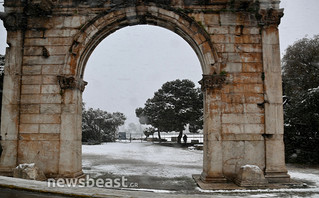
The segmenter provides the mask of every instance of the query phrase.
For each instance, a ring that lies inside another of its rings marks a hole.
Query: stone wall
[[[186,40],[195,51],[200,61],[203,73],[202,88],[204,95],[204,159],[202,181],[223,182],[227,179],[234,179],[241,166],[248,164],[257,165],[264,171],[269,181],[285,181],[289,179],[284,161],[281,77],[278,31],[282,11],[279,7],[279,0],[213,0],[209,1],[167,0],[138,0],[124,1],[102,0],[98,1],[58,0],[32,0],[27,3],[16,0],[5,0],[5,12],[1,15],[8,32],[8,43],[4,89],[1,132],[1,141],[4,151],[1,157],[0,170],[3,174],[10,174],[13,167],[21,163],[36,163],[48,177],[75,177],[82,174],[81,155],[81,110],[82,92],[86,84],[83,80],[83,74],[87,60],[94,49],[108,35],[121,28],[132,25],[145,24],[155,25],[171,30]]]

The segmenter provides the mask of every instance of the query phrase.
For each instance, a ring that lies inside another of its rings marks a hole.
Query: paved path
[[[48,187],[47,182],[36,181],[0,176],[0,186],[3,187],[13,188],[16,189],[29,190],[38,192],[53,193],[64,195],[67,195],[83,197],[94,197],[98,198],[111,197],[124,197],[157,198],[164,198],[168,197],[175,198],[193,197],[206,198],[211,197],[210,195],[198,194],[187,195],[185,194],[176,194],[170,193],[163,191],[150,192],[142,191],[136,191],[120,190],[100,188],[81,187],[59,188]],[[221,197],[217,195],[216,197]],[[224,197],[226,196],[221,196]]]
[[[138,191],[121,190],[100,188],[79,187],[61,188],[56,188],[48,187],[47,182],[29,180],[0,176],[0,187],[4,187],[16,189],[27,190],[43,193],[51,193],[70,196],[81,197],[92,197],[99,198],[112,197],[116,197],[120,198],[124,197],[155,198],[194,198],[192,197],[201,198],[205,198],[212,197],[217,198],[240,197],[286,197],[292,198],[306,197],[319,198],[319,188],[295,189],[284,189],[270,190],[266,189],[262,190],[224,191],[218,191],[206,192],[206,194],[176,194],[173,192],[158,191],[154,192]]]

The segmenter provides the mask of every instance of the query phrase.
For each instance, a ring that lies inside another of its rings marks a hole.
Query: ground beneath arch
[[[266,190],[245,191],[207,191],[199,189],[192,178],[192,174],[200,174],[202,170],[202,159],[203,151],[195,150],[191,150],[187,148],[162,146],[158,144],[148,142],[119,143],[108,143],[100,145],[83,145],[82,149],[83,155],[83,172],[93,178],[116,178],[124,176],[127,177],[129,183],[137,183],[138,187],[132,189],[146,190],[156,192],[166,192],[196,194],[216,193],[223,196],[245,196],[252,197],[256,196],[271,197],[275,196],[286,197],[319,197],[319,167],[311,167],[288,165],[289,173],[294,180],[307,184],[308,188],[304,189]]]

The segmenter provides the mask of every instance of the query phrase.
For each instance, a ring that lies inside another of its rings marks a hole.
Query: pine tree
[[[189,80],[181,80],[177,79],[177,80],[164,83],[160,89],[156,92],[154,94],[153,98],[148,99],[145,104],[145,107],[136,109],[136,114],[139,118],[141,124],[149,124],[156,128],[157,128],[159,139],[161,139],[160,132],[168,132],[175,131],[179,132],[178,141],[181,144],[181,139],[186,125],[189,124],[190,126],[191,132],[196,132],[200,129],[202,129],[203,121],[203,97],[200,89],[196,88],[194,83]]]

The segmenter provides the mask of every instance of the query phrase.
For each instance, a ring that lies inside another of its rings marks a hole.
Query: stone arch
[[[74,41],[70,49],[70,53],[67,59],[66,64],[62,72],[66,75],[71,75],[77,78],[83,78],[83,74],[85,69],[86,64],[91,54],[99,43],[110,34],[124,27],[143,24],[153,25],[165,28],[174,32],[180,36],[192,47],[200,61],[201,67],[203,74],[211,74],[216,71],[214,70],[219,68],[217,65],[219,58],[208,33],[206,31],[200,24],[190,17],[176,10],[169,10],[161,7],[142,5],[144,6],[129,7],[114,11],[105,14],[101,14],[87,22],[74,37]]]
[[[59,80],[63,92],[62,99],[63,103],[62,108],[67,109],[71,109],[75,105],[77,110],[74,114],[67,111],[61,113],[61,129],[65,134],[60,136],[60,150],[74,146],[73,152],[78,153],[76,156],[72,156],[71,152],[65,152],[59,155],[61,159],[68,155],[73,157],[73,163],[81,164],[80,144],[79,142],[81,134],[81,112],[82,92],[86,84],[83,80],[84,72],[86,64],[91,54],[100,42],[109,35],[118,30],[125,27],[142,24],[146,24],[158,26],[172,31],[183,38],[194,50],[200,62],[203,75],[207,75],[215,73],[219,73],[219,57],[210,38],[210,36],[202,26],[192,18],[177,10],[167,9],[155,6],[144,5],[140,6],[123,8],[99,15],[86,22],[73,38],[73,42],[69,49],[69,53],[66,58],[63,68],[59,73],[62,77]],[[59,167],[63,167],[59,172],[59,176],[66,177],[73,177],[81,174],[81,167],[77,166],[76,168],[72,167],[73,164],[67,164],[60,162]],[[73,130],[71,139],[75,141],[70,145],[69,139],[70,134],[67,130]],[[79,89],[69,89],[69,82],[70,79],[75,87]],[[72,120],[72,129],[70,127],[70,122],[66,120]],[[70,174],[69,170],[73,170]]]
[[[199,58],[204,76],[201,83],[204,94],[204,148],[202,180],[206,182],[225,182],[226,178],[232,180],[237,176],[238,168],[246,164],[256,164],[263,170],[269,182],[288,182],[289,178],[284,160],[282,90],[280,85],[281,77],[278,28],[283,12],[279,7],[279,0],[248,1],[248,0],[190,1],[145,0],[123,1],[98,0],[100,1],[76,0],[55,1],[49,0],[33,1],[5,0],[6,12],[0,15],[8,32],[7,41],[9,45],[6,52],[6,73],[4,81],[4,98],[2,106],[1,143],[4,150],[0,160],[0,174],[12,175],[12,169],[20,163],[34,162],[51,177],[76,177],[82,175],[81,156],[81,102],[82,92],[86,83],[82,80],[86,62],[94,49],[106,36],[123,27],[141,24],[148,24],[163,27],[176,33],[189,43]],[[231,151],[236,147],[236,152]]]

